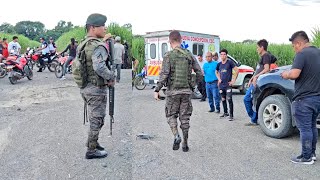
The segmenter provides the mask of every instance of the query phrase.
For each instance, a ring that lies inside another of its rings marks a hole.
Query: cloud
[[[318,3],[320,4],[320,0],[281,0],[283,3],[294,6],[309,6],[313,4]]]

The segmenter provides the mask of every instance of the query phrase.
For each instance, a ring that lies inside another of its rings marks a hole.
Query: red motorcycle
[[[64,65],[66,62],[69,56],[64,56],[63,54],[59,57],[58,61],[59,61],[58,65],[56,65],[55,70],[55,74],[57,78],[61,78],[63,75],[64,70],[65,72]],[[73,60],[72,60],[67,67],[67,73],[72,73],[72,64]]]
[[[15,56],[11,55],[9,56],[0,63],[0,78],[4,78],[8,73],[9,69],[12,69],[13,67],[14,66],[9,63],[6,62],[12,61],[16,61],[18,58],[18,56]]]
[[[26,77],[30,80],[32,80],[33,76],[33,73],[31,69],[27,63],[27,59],[24,57],[22,57],[17,59],[17,61],[9,60],[8,60],[5,62],[13,68],[8,68],[9,74],[8,73],[9,81],[13,84],[17,83],[17,80],[19,80],[25,77]]]
[[[26,55],[28,62],[28,64],[32,70],[34,65],[35,65],[39,68],[40,68],[40,64],[39,60],[41,55],[41,53],[37,52],[33,49],[27,49],[27,55]],[[49,62],[48,58],[43,58],[44,64],[44,65],[43,69],[44,71],[47,66],[50,72],[54,72],[55,71],[55,67],[58,63],[57,59],[57,55],[54,55],[49,57],[53,60],[49,63],[48,60]]]

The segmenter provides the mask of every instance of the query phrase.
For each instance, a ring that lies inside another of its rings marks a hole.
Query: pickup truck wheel
[[[250,80],[251,79],[247,77],[245,78],[244,78],[242,86],[240,90],[240,93],[245,94],[246,94],[248,88],[248,84]]]
[[[262,102],[259,107],[258,114],[258,122],[262,130],[267,136],[275,138],[282,138],[291,135],[294,129],[292,125],[292,119],[290,101],[283,95],[273,95],[266,97]]]

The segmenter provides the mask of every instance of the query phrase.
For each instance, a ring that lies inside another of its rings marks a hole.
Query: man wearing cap
[[[308,35],[303,31],[299,31],[294,33],[290,39],[293,48],[296,53],[293,64],[290,70],[285,71],[281,73],[281,78],[295,80],[294,94],[292,100],[292,113],[296,121],[296,125],[300,132],[300,139],[302,146],[302,153],[298,156],[291,159],[292,163],[305,164],[313,164],[316,159],[316,153],[315,155],[316,146],[318,135],[318,131],[316,125],[316,120],[320,110],[320,50],[314,46],[310,46]]]
[[[86,159],[101,158],[106,157],[107,153],[102,146],[99,145],[98,141],[99,133],[101,129],[104,124],[104,118],[106,114],[107,96],[107,86],[114,86],[114,76],[112,71],[107,67],[106,63],[108,56],[108,52],[106,48],[104,43],[99,39],[104,37],[106,33],[105,23],[107,19],[105,15],[99,14],[92,14],[88,16],[86,23],[86,27],[87,35],[85,40],[80,43],[77,49],[77,57],[75,60],[76,63],[80,57],[79,54],[83,55],[84,52],[85,57],[83,57],[85,62],[84,64],[86,70],[84,74],[86,78],[85,81],[85,87],[79,89],[88,111],[88,115],[90,126],[87,142],[87,151],[85,157]],[[76,78],[74,74],[75,81],[77,77]]]
[[[117,69],[117,73],[116,82],[119,82],[120,81],[121,65],[123,64],[125,51],[124,47],[121,43],[121,38],[118,36],[117,35],[115,39],[114,50],[114,65],[115,67],[113,68]]]

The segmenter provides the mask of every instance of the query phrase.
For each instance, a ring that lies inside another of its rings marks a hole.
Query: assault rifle
[[[114,112],[114,102],[115,90],[114,86],[109,86],[109,107],[110,125],[110,135],[112,135],[112,125],[114,122],[114,116],[113,118]],[[108,63],[107,65],[112,72],[114,73],[114,40],[113,38],[109,38],[108,40],[107,38],[107,43],[109,47],[109,55],[107,63]]]

